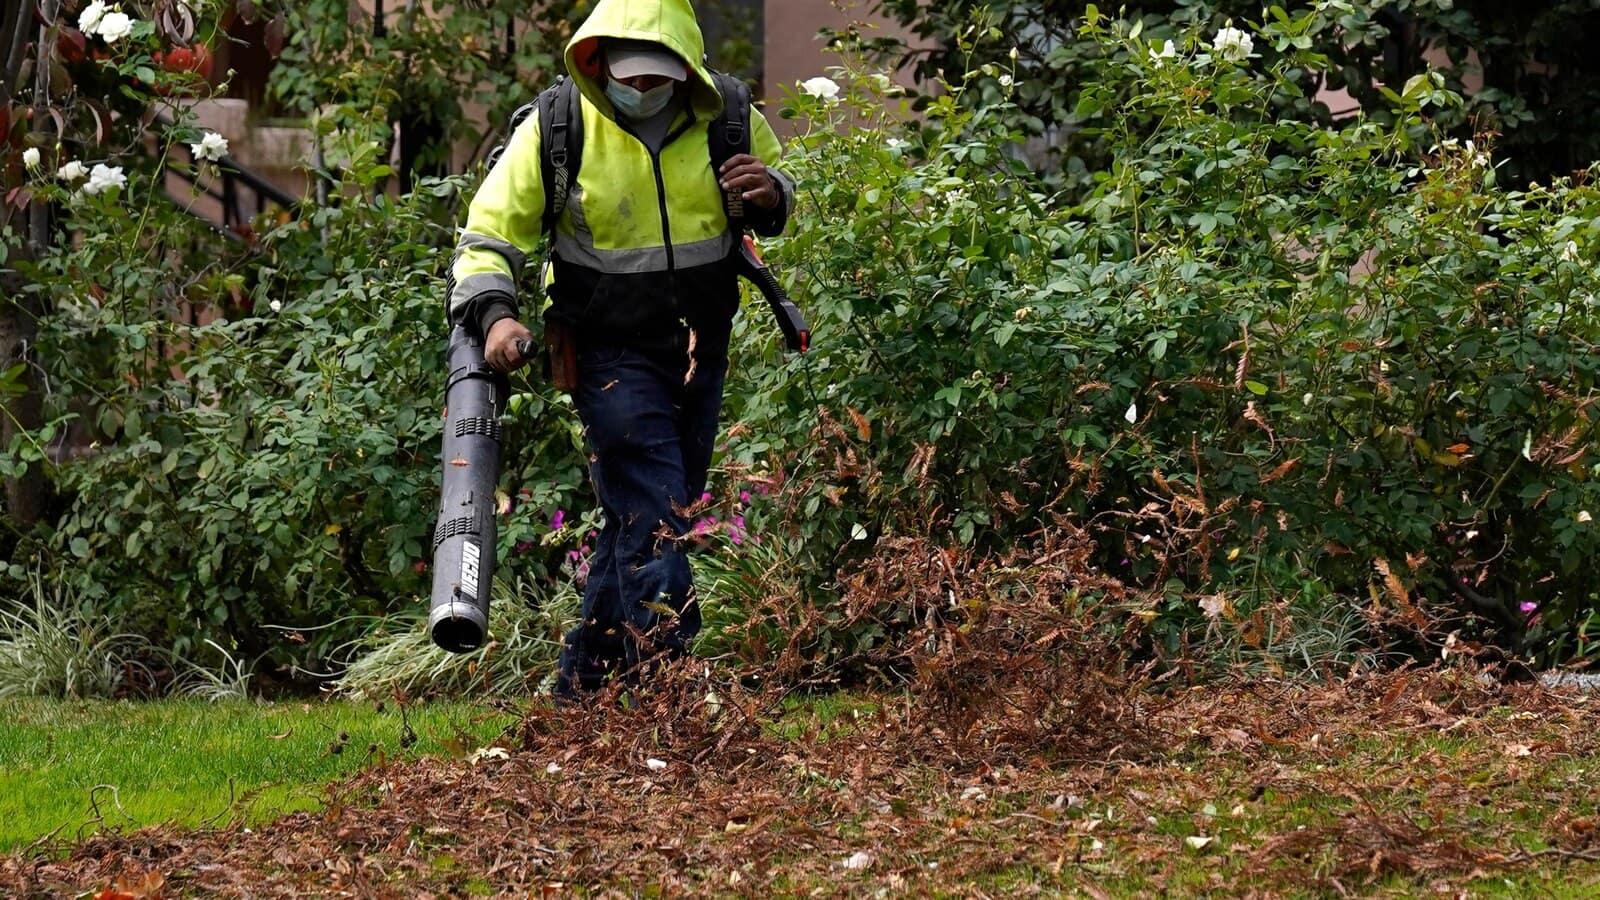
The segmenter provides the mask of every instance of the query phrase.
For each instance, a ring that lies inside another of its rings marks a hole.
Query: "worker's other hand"
[[[731,156],[722,166],[719,175],[722,188],[731,193],[739,193],[743,199],[767,210],[775,209],[782,199],[775,180],[761,159],[747,154]]]
[[[527,346],[532,346],[532,333],[515,318],[501,318],[491,326],[486,342],[485,351],[485,359],[491,367],[499,371],[509,373],[530,361],[523,356],[519,346],[520,342],[527,342]]]

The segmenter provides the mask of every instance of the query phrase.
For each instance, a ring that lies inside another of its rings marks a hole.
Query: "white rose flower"
[[[1579,258],[1580,249],[1575,240],[1568,240],[1562,248],[1560,255],[1561,260],[1567,262],[1577,262]]]
[[[277,313],[281,311],[282,307],[282,301],[274,299],[269,304],[269,308],[272,312]]]
[[[86,195],[95,195],[112,188],[123,188],[126,184],[127,180],[121,167],[96,164],[90,174],[88,182],[79,190]]]
[[[810,96],[819,97],[829,102],[834,102],[839,98],[840,88],[838,84],[829,78],[818,76],[803,81],[799,85],[802,92]]]
[[[111,43],[131,33],[132,29],[132,20],[127,14],[114,10],[105,14],[99,22],[96,31],[107,43]]]
[[[24,150],[22,157],[25,167],[30,170],[39,168],[41,161],[41,151],[37,148],[31,147]]]
[[[89,175],[89,170],[80,161],[72,160],[59,167],[56,174],[59,180],[70,182],[79,180]]]
[[[79,30],[87,34],[94,33],[108,9],[105,3],[100,0],[93,0],[81,13],[77,22]]]
[[[1167,39],[1159,50],[1154,47],[1149,48],[1149,54],[1154,65],[1158,67],[1162,65],[1164,60],[1171,59],[1176,57],[1176,50],[1173,40]]]
[[[206,132],[200,142],[188,144],[192,154],[196,160],[217,161],[227,154],[229,147],[229,141],[216,132]]]
[[[1241,62],[1251,55],[1253,51],[1253,41],[1249,34],[1241,30],[1230,27],[1223,27],[1217,34],[1213,42],[1212,49],[1220,57],[1231,62]]]
[[[1003,74],[999,76],[998,81],[1002,88],[1010,88],[1013,86],[1014,82],[1013,76],[1009,74]]]

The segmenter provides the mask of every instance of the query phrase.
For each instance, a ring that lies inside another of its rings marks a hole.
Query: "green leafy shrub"
[[[264,227],[252,257],[191,269],[184,281],[171,278],[162,248],[193,226],[154,199],[132,210],[117,196],[69,208],[78,243],[41,260],[33,273],[41,289],[56,291],[58,312],[40,331],[49,382],[73,387],[58,394],[57,421],[79,420],[80,432],[95,440],[89,452],[63,461],[54,474],[70,505],[44,541],[61,573],[95,609],[186,653],[208,638],[250,657],[269,651],[311,666],[361,631],[361,619],[400,609],[426,589],[427,536],[436,508],[443,341],[439,274],[452,237],[442,208],[464,181],[427,182],[423,190],[397,198],[371,193],[372,184],[388,174],[369,142],[348,148],[347,191],[339,203]],[[219,316],[197,324],[177,314],[179,302],[210,302]],[[136,198],[149,195],[150,183],[135,173],[125,191]],[[298,649],[282,639],[297,629],[313,638]],[[508,542],[526,538],[534,525],[506,528]],[[275,638],[262,628],[288,629]]]
[[[1200,32],[1209,35],[1229,24],[1256,34],[1260,59],[1279,68],[1299,90],[1270,98],[1278,114],[1328,126],[1359,110],[1373,121],[1392,124],[1394,109],[1385,91],[1432,67],[1466,101],[1456,108],[1433,110],[1430,125],[1464,140],[1483,130],[1496,131],[1506,153],[1496,164],[1508,181],[1521,185],[1582,170],[1600,155],[1600,89],[1588,29],[1576,26],[1594,14],[1590,0],[1556,0],[1535,4],[1511,4],[1490,0],[1305,0],[1273,4],[1249,0],[1146,0],[1128,5],[1070,0],[1041,4],[1027,0],[878,0],[872,6],[907,28],[916,38],[911,47],[877,36],[869,40],[926,82],[985,63],[1004,65],[1016,46],[1016,123],[1033,139],[1034,157],[1064,184],[1082,185],[1107,162],[1107,147],[1078,125],[1085,86],[1104,83],[1098,75],[1107,62],[1129,63],[1147,48],[1078,39],[1081,22],[1115,9],[1141,28],[1140,37],[1159,53],[1165,41]],[[1003,91],[992,73],[968,92],[969,102],[991,102]],[[994,28],[1009,39],[976,45],[959,38]],[[1138,96],[1138,85],[1123,80],[1124,97]],[[1317,65],[1301,64],[1314,52]]]
[[[1164,59],[1126,23],[1088,17],[1078,38],[1104,47],[1077,113],[1111,157],[1076,204],[1052,196],[1018,159],[1010,70],[986,64],[927,104],[924,126],[894,138],[884,78],[841,69],[842,99],[795,97],[802,130],[790,160],[801,179],[800,227],[772,252],[815,321],[816,351],[780,367],[747,365],[738,416],[782,454],[752,444],[740,451],[750,463],[784,467],[790,515],[782,528],[816,585],[888,536],[935,534],[951,544],[1001,549],[1060,521],[1088,527],[1098,541],[1092,571],[1148,592],[1170,648],[1206,619],[1195,599],[1217,593],[1255,600],[1314,578],[1338,597],[1388,610],[1373,623],[1420,624],[1423,599],[1485,613],[1516,641],[1535,608],[1545,629],[1570,628],[1597,600],[1582,563],[1600,549],[1589,513],[1599,503],[1590,448],[1600,316],[1594,258],[1600,198],[1591,186],[1565,183],[1522,192],[1497,189],[1488,149],[1461,142],[1418,143],[1432,111],[1460,103],[1437,76],[1421,75],[1393,94],[1393,122],[1328,130],[1275,112],[1301,90],[1287,70],[1319,62],[1291,46],[1276,65],[1257,68],[1248,48],[1220,49],[1216,34],[1181,33]],[[741,354],[770,355],[770,339],[759,329],[745,331]],[[1002,84],[1000,98],[966,104],[966,91]],[[844,128],[853,115],[875,127]]]

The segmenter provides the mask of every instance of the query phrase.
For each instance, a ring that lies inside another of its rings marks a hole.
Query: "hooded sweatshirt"
[[[735,246],[710,156],[709,127],[724,105],[705,66],[703,35],[688,0],[602,0],[566,46],[565,63],[582,96],[583,154],[578,179],[555,226],[552,281],[546,318],[574,327],[583,341],[624,344],[667,353],[680,352],[692,328],[697,354],[723,352],[739,296],[731,255]],[[478,323],[484,334],[497,319],[516,315],[516,284],[527,259],[541,242],[544,199],[538,117],[530,115],[512,136],[472,203],[452,268],[451,317]],[[605,94],[603,40],[609,38],[655,42],[682,58],[689,70],[689,80],[678,88],[673,120],[659,149],[648,146],[616,112]],[[747,203],[754,228],[762,234],[778,234],[786,221],[793,195],[792,181],[771,168],[783,200],[768,214]],[[759,110],[751,110],[751,152],[771,167],[782,153],[778,140]]]

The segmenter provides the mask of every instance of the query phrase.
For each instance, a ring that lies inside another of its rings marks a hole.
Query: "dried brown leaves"
[[[1339,892],[1391,878],[1412,885],[1465,885],[1480,873],[1512,871],[1531,863],[1577,865],[1600,855],[1600,830],[1584,790],[1563,791],[1552,773],[1561,760],[1600,760],[1600,741],[1585,703],[1525,685],[1503,686],[1472,668],[1396,672],[1319,686],[1256,679],[1199,687],[1157,682],[1078,590],[1091,584],[1114,605],[1127,595],[1088,568],[1094,547],[1088,531],[1063,526],[1029,550],[982,561],[924,541],[888,539],[848,577],[839,607],[822,609],[791,595],[773,600],[763,622],[800,629],[791,646],[838,627],[839,616],[899,629],[895,639],[840,661],[902,675],[898,691],[846,697],[830,715],[794,698],[836,676],[798,653],[743,674],[693,659],[657,670],[644,691],[614,691],[576,709],[534,705],[502,752],[377,766],[331,788],[323,812],[295,814],[266,827],[98,835],[63,851],[0,856],[0,895],[59,895],[152,884],[172,895],[289,896],[563,895],[843,893],[962,894],[1077,891],[1110,896],[1192,889],[1196,881],[1236,893]],[[1525,850],[1529,827],[1546,849]]]

